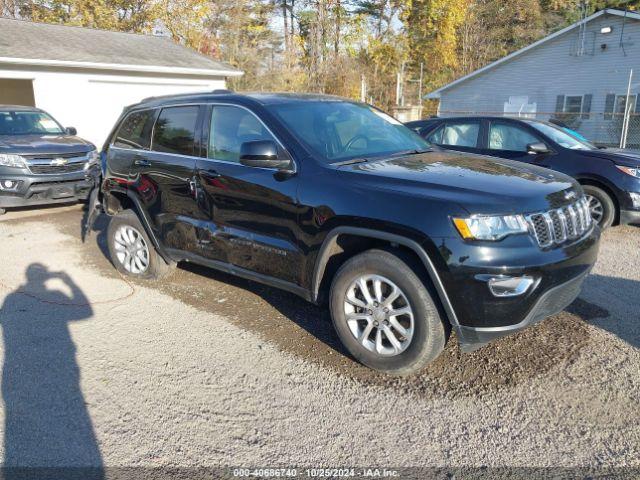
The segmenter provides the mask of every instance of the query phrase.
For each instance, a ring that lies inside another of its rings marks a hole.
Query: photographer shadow
[[[52,474],[59,478],[75,477],[94,480],[102,479],[102,459],[93,427],[80,386],[80,373],[76,358],[76,349],[69,330],[69,323],[90,318],[93,313],[86,296],[65,272],[51,272],[42,264],[31,264],[26,271],[27,283],[7,296],[0,310],[0,321],[4,344],[4,360],[1,389],[5,407],[3,478],[30,478],[30,472],[40,478],[48,477],[44,471],[34,472],[32,467],[45,467],[59,470]],[[50,283],[57,283],[61,288],[50,288]]]

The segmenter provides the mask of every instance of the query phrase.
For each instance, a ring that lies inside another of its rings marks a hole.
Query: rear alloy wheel
[[[589,210],[592,218],[603,230],[611,226],[615,219],[615,215],[616,211],[614,202],[608,194],[603,190],[597,187],[589,185],[584,185],[585,196],[588,202]]]
[[[111,218],[107,233],[107,241],[112,263],[121,274],[142,279],[160,279],[165,277],[174,270],[175,264],[167,264],[154,247],[136,213],[131,210],[125,210]]]
[[[394,375],[408,375],[418,372],[439,355],[446,344],[448,329],[441,318],[433,297],[413,259],[402,251],[369,250],[346,261],[340,268],[333,279],[330,295],[330,305],[333,324],[339,337],[349,352],[359,361],[370,368]]]

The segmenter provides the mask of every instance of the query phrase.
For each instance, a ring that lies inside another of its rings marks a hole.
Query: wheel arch
[[[116,215],[118,212],[129,209],[135,212],[147,234],[159,254],[165,262],[170,263],[175,262],[166,252],[159,241],[151,225],[151,223],[142,206],[140,201],[132,191],[128,190],[112,190],[104,194],[104,201],[105,209],[110,216]]]
[[[437,270],[430,256],[420,244],[413,239],[400,235],[383,231],[357,227],[343,226],[331,230],[324,240],[316,259],[312,278],[311,295],[313,301],[318,302],[322,296],[322,288],[333,276],[339,265],[331,265],[331,261],[343,252],[338,240],[346,237],[367,240],[364,247],[354,253],[381,246],[381,243],[390,246],[399,246],[415,255],[426,272],[434,288],[438,298],[450,324],[454,326],[458,325],[457,317]],[[349,258],[354,255],[350,254]]]

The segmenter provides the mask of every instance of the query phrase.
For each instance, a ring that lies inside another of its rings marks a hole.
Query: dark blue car
[[[598,148],[563,128],[550,123],[536,120],[473,116],[475,117],[435,118],[407,123],[407,125],[431,143],[446,149],[494,156],[523,162],[552,169],[572,176],[582,185],[589,202],[592,217],[603,229],[615,224],[640,224],[640,152]]]

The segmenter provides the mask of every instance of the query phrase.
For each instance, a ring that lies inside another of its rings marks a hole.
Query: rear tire
[[[416,373],[440,355],[446,344],[448,331],[441,317],[432,294],[412,266],[413,260],[401,252],[393,253],[383,250],[369,250],[350,259],[341,266],[333,279],[330,295],[330,306],[333,324],[343,344],[356,359],[370,368],[390,374],[402,376]],[[396,300],[391,299],[399,292]]]
[[[6,209],[2,208],[0,208],[0,216],[4,215],[6,213]]]
[[[107,242],[112,263],[121,274],[134,278],[149,280],[157,280],[167,277],[174,269],[175,263],[167,264],[154,247],[136,213],[131,210],[124,210],[111,218],[107,231]]]
[[[614,222],[616,215],[616,208],[613,200],[605,191],[598,187],[590,185],[584,185],[583,189],[589,203],[590,212],[594,221],[596,221],[602,230],[609,228]]]

